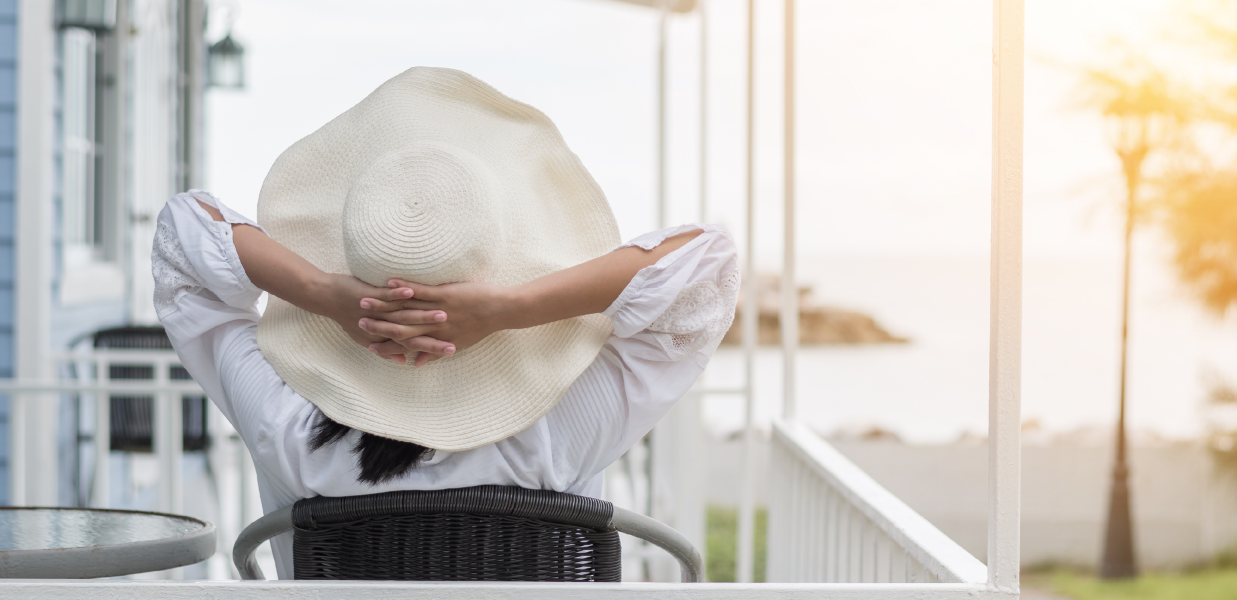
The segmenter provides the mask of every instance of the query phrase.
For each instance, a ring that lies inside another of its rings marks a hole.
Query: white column
[[[48,363],[49,309],[51,298],[51,218],[53,179],[53,127],[55,38],[53,20],[53,3],[47,0],[21,0],[18,16],[18,86],[16,192],[16,256],[14,340],[15,374],[18,379],[47,380],[52,375]],[[59,404],[53,394],[13,394],[11,399],[13,410],[10,431],[13,435],[10,493],[14,504],[55,505],[57,500],[57,481],[56,422]]]
[[[1024,0],[993,0],[993,110],[991,272],[990,344],[988,573],[990,586],[1014,593],[1019,589],[1020,499],[1020,423],[1022,215],[1024,23]]]
[[[698,0],[698,6],[700,31],[699,120],[699,204],[698,213],[700,222],[707,222],[708,216],[708,187],[707,183],[708,173],[708,43],[708,24],[706,12],[706,0]]]
[[[262,512],[253,510],[253,506],[260,505],[260,501],[257,497],[256,490],[256,469],[249,451],[243,440],[240,440],[238,433],[239,459],[239,486],[241,530],[259,517]]]
[[[799,299],[796,275],[795,198],[796,179],[795,172],[795,74],[794,0],[785,0],[784,27],[784,228],[783,272],[781,279],[781,297],[780,316],[783,363],[783,418],[789,421],[797,415],[795,377],[796,356],[799,342]]]
[[[758,286],[754,256],[755,247],[754,170],[754,0],[747,0],[747,110],[746,123],[747,143],[746,166],[746,249],[743,274],[744,306],[741,316],[742,339],[745,358],[745,377],[744,454],[741,503],[738,518],[737,580],[745,583],[753,581],[754,499],[755,444],[754,411],[754,356],[758,339]]]
[[[683,499],[683,504],[691,509],[689,529],[685,534],[707,560],[707,508],[703,490],[704,481],[703,462],[700,458],[700,451],[704,440],[700,426],[700,416],[702,408],[702,395],[690,396],[693,425],[690,453],[691,461],[687,466],[692,472],[694,487],[690,497]],[[707,0],[698,0],[700,36],[699,124],[699,219],[702,223],[708,221],[708,93],[708,22],[706,8]]]
[[[699,394],[690,391],[658,424],[651,439],[650,468],[650,483],[652,494],[649,514],[679,531],[703,553],[705,538],[705,518],[701,466],[699,451],[701,443],[699,431]],[[679,566],[670,556],[659,552],[652,552],[659,559],[648,563],[650,578],[655,581],[679,581]]]
[[[678,461],[674,437],[679,413],[682,408],[681,403],[650,432],[650,455],[647,463],[649,491],[648,515],[676,527],[676,499],[680,482],[674,480],[675,465]],[[658,0],[655,5],[658,11],[657,79],[656,87],[657,117],[656,228],[665,228],[668,222],[667,209],[667,161],[668,157],[667,138],[667,45],[669,5],[669,0]],[[667,558],[652,553],[645,563],[649,579],[655,581],[670,580],[670,574],[674,566]]]
[[[676,460],[674,466],[674,474],[677,485],[675,499],[676,527],[703,555],[706,542],[706,519],[703,486],[704,475],[703,470],[704,462],[701,455],[702,441],[699,415],[701,395],[690,394],[681,400],[676,410],[675,429]]]
[[[667,69],[667,44],[669,8],[669,0],[660,0],[658,4],[659,13],[658,36],[658,51],[657,112],[658,118],[657,143],[658,147],[657,186],[657,228],[664,228],[668,226],[667,191],[667,159],[668,155],[667,140],[667,95],[666,91]]]

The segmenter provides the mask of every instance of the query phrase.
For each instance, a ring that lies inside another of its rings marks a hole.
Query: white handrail
[[[877,482],[802,423],[776,421],[773,426],[773,443],[805,468],[794,475],[775,478],[773,494],[776,499],[770,510],[770,572],[793,573],[793,578],[821,581],[827,579],[846,583],[852,569],[852,560],[859,565],[859,577],[871,581],[851,581],[855,583],[874,583],[880,580],[877,565],[880,561],[877,532],[888,540],[884,563],[887,572],[893,571],[893,544],[940,582],[981,584],[987,581],[987,567]],[[845,575],[836,567],[832,575],[823,574],[824,564],[791,565],[787,563],[813,561],[827,553],[833,560],[846,560]],[[872,535],[872,578],[867,576],[864,535]],[[802,500],[798,493],[804,485],[810,487],[810,506],[791,505]],[[860,532],[859,552],[854,552],[850,541],[856,528]],[[838,498],[831,511],[821,496]],[[824,483],[828,493],[823,495],[821,487],[813,483]],[[779,471],[788,465],[774,465]]]
[[[191,380],[180,383],[159,383],[154,381],[128,380],[91,383],[77,383],[61,381],[33,381],[6,379],[0,379],[0,393],[47,392],[72,393],[83,393],[92,392],[97,393],[152,394],[169,393],[192,394],[204,394],[202,388]]]

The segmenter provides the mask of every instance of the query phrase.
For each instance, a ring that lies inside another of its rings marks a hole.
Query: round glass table
[[[0,578],[86,578],[115,576],[168,569],[193,564],[209,558],[216,550],[215,525],[185,516],[147,512],[95,509],[3,507],[0,511]]]

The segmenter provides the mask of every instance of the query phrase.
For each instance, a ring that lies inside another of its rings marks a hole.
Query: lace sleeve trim
[[[740,284],[740,272],[736,269],[722,277],[720,285],[710,281],[701,281],[683,288],[669,307],[648,328],[673,361],[692,355],[703,366],[712,356],[734,319]]]
[[[152,271],[155,285],[154,304],[158,316],[161,320],[175,312],[177,300],[185,295],[195,294],[207,286],[197,275],[185,254],[178,238],[167,224],[160,222],[156,229],[152,255]]]

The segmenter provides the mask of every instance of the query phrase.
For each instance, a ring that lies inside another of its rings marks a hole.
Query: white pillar
[[[747,143],[746,166],[746,249],[743,274],[744,306],[741,316],[742,339],[745,358],[745,377],[744,452],[742,490],[738,521],[736,580],[747,583],[753,581],[754,501],[755,442],[754,413],[754,359],[758,333],[758,286],[754,253],[755,249],[754,168],[754,0],[747,1],[747,110],[746,123]]]
[[[699,394],[690,392],[658,423],[651,439],[650,468],[650,488],[652,492],[649,514],[676,529],[703,553],[705,541],[705,517],[700,452]],[[669,555],[654,551],[659,560],[648,563],[650,579],[656,581],[679,581],[679,566]]]
[[[784,25],[784,228],[783,272],[781,279],[781,295],[780,316],[783,363],[783,418],[788,421],[795,418],[797,409],[796,402],[795,374],[796,358],[799,341],[799,298],[796,274],[795,197],[796,180],[795,171],[795,73],[794,0],[785,0]]]
[[[243,440],[239,440],[239,434],[237,434],[239,450],[239,486],[241,530],[262,515],[261,511],[254,511],[253,506],[260,506],[260,500],[257,496],[256,469],[250,453]]]
[[[708,174],[708,64],[708,24],[706,12],[706,0],[699,0],[698,5],[700,32],[700,39],[699,122],[699,204],[698,213],[700,222],[707,222],[708,216],[708,184],[707,180]]]
[[[658,49],[657,113],[658,117],[657,128],[658,161],[657,172],[657,228],[664,228],[668,226],[667,202],[667,159],[668,155],[667,140],[667,95],[666,91],[667,69],[667,45],[669,6],[669,0],[659,0]]]
[[[706,525],[705,500],[703,491],[704,467],[701,451],[703,443],[700,424],[700,394],[689,394],[681,400],[675,410],[674,428],[675,460],[673,471],[676,483],[674,503],[675,517],[675,528],[687,538],[703,555],[706,542]]]
[[[993,117],[990,341],[988,574],[990,585],[1000,590],[1015,593],[1019,590],[1020,498],[1020,424],[1022,215],[1024,23],[1024,0],[993,0]]]
[[[647,509],[649,516],[676,527],[676,504],[680,483],[674,477],[677,460],[675,439],[677,416],[683,407],[681,401],[650,433],[650,454],[647,462],[649,493]],[[660,229],[668,226],[667,206],[668,187],[667,162],[668,157],[667,138],[667,57],[669,0],[658,0],[656,6],[658,14],[657,81],[656,86],[657,118],[656,227]],[[645,558],[645,569],[650,580],[673,580],[668,577],[675,564],[666,557],[651,553],[662,560]]]
[[[18,83],[16,177],[16,256],[14,340],[15,376],[21,380],[48,380],[51,375],[48,362],[49,310],[51,299],[51,218],[53,179],[53,129],[55,39],[52,2],[48,0],[21,0],[18,16]],[[12,436],[10,493],[13,504],[38,505],[55,505],[57,501],[57,465],[56,436],[58,409],[57,397],[52,394],[11,395],[12,418],[9,425]]]

